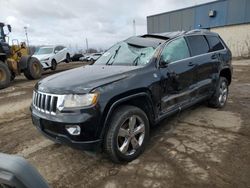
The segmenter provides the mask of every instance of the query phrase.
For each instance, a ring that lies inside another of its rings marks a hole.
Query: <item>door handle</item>
[[[172,71],[167,73],[170,78],[177,79],[179,78],[179,76],[176,72]]]
[[[212,59],[217,59],[219,55],[216,53],[212,55],[211,58]]]
[[[192,62],[190,62],[189,61],[188,66],[194,66],[196,65]]]

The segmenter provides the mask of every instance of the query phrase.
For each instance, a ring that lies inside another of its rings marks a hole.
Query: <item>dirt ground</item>
[[[250,61],[235,62],[233,80],[230,89],[229,100],[225,108],[219,110],[209,108],[204,104],[199,104],[168,119],[163,122],[155,128],[151,130],[151,141],[144,154],[134,161],[125,165],[117,165],[109,161],[107,157],[101,154],[92,154],[82,151],[73,149],[67,146],[55,144],[44,137],[38,132],[31,122],[29,107],[32,96],[32,89],[36,81],[28,81],[23,77],[18,77],[16,81],[12,83],[10,87],[0,91],[0,152],[20,155],[24,157],[36,167],[49,183],[53,187],[151,187],[194,187],[213,188],[220,187],[245,188],[250,187]],[[71,63],[69,64],[60,64],[59,71],[75,67],[82,66],[82,63]],[[49,71],[44,77],[53,74]]]

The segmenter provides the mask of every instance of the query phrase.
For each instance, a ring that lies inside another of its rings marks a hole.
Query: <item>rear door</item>
[[[197,92],[197,97],[203,97],[209,94],[211,88],[213,77],[213,69],[214,67],[213,54],[209,53],[210,49],[207,41],[204,35],[192,35],[190,36],[186,36],[186,39],[190,48],[191,54],[193,61],[197,66],[196,88]]]
[[[66,59],[67,49],[66,47],[62,46],[61,47],[61,61],[64,61]]]
[[[161,110],[163,114],[169,111],[173,110],[190,102],[191,98],[196,96],[193,95],[193,91],[195,84],[196,72],[195,65],[190,57],[189,49],[185,39],[183,37],[179,37],[166,45],[162,51],[160,59],[160,64],[161,68],[160,69],[162,78],[161,79]]]
[[[65,60],[66,58],[66,48],[62,46],[59,46],[59,51],[58,54],[60,63],[61,62]]]
[[[56,60],[57,63],[59,63],[61,58],[60,55],[60,47],[58,46],[56,46],[54,50],[55,56],[54,56]]]
[[[212,83],[215,88],[217,84],[217,77],[219,74],[220,66],[226,62],[227,61],[225,57],[228,57],[228,51],[224,46],[221,41],[221,39],[217,36],[211,35],[207,35],[205,36],[208,42],[210,48],[209,53],[210,51],[210,56],[208,56],[212,59],[210,59],[213,66],[212,69],[212,76],[211,74],[212,79]],[[210,93],[211,91],[211,95],[214,91],[214,89],[212,86]]]

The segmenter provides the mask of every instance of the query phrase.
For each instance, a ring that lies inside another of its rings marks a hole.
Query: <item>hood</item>
[[[58,94],[83,93],[87,93],[96,88],[119,80],[124,79],[130,75],[132,70],[142,68],[138,66],[110,66],[93,65],[89,66],[86,66],[73,69],[56,74],[48,77],[38,82],[36,86],[36,89],[43,92]]]
[[[51,57],[51,54],[38,54],[36,55],[36,54],[32,56],[35,57],[39,60],[46,59]]]

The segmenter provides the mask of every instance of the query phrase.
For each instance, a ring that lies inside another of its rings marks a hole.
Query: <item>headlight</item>
[[[70,108],[85,107],[93,105],[97,103],[98,97],[99,96],[98,93],[89,93],[91,94],[77,95],[65,95],[64,100],[64,107],[66,108]]]
[[[49,60],[49,56],[48,58],[41,59],[40,61],[45,61]]]

